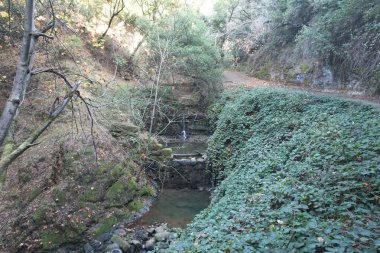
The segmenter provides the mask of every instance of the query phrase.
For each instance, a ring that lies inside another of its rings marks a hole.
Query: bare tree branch
[[[107,33],[110,28],[114,18],[122,12],[125,7],[125,5],[124,0],[114,0],[116,1],[111,1],[111,16],[109,21],[108,24],[106,31],[102,34],[101,38],[103,38],[105,37]]]
[[[82,101],[85,106],[87,111],[90,118],[90,128],[92,140],[92,142],[94,150],[94,155],[97,163],[98,160],[96,143],[94,136],[94,118],[92,113],[90,109],[91,105],[93,108],[94,106],[84,99],[79,92],[80,91],[76,91],[77,94],[76,94],[78,98]],[[54,74],[63,79],[65,83],[68,87],[73,88],[73,86],[64,74],[55,69],[49,68],[45,69],[41,69],[33,71],[32,75],[36,75],[42,73],[50,73]],[[81,118],[81,114],[80,117],[80,121],[82,122]]]
[[[43,124],[36,130],[20,145],[12,152],[7,156],[0,160],[0,176],[12,162],[29,148],[39,144],[35,142],[38,138],[57,118],[62,112],[68,103],[72,99],[75,94],[78,94],[77,91],[81,82],[79,80],[72,88],[70,92],[66,95],[62,101],[55,109],[51,111],[49,117],[45,123]]]
[[[32,34],[32,35],[38,38],[39,37],[44,37],[49,39],[53,39],[55,37],[46,34],[42,32],[35,32],[33,33]]]

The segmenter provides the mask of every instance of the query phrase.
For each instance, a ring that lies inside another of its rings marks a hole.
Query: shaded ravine
[[[191,143],[191,138],[197,137],[191,135],[187,136],[181,140],[177,140],[182,132],[174,131],[178,136],[174,137],[174,142],[167,146],[172,147],[174,152],[177,156],[169,163],[169,167],[176,168],[163,170],[160,168],[154,173],[164,173],[169,178],[166,184],[170,189],[162,189],[161,193],[158,199],[143,216],[125,227],[121,226],[109,233],[107,240],[103,240],[107,247],[108,252],[114,248],[117,250],[113,253],[118,253],[123,244],[130,245],[134,250],[129,252],[145,252],[149,250],[157,249],[164,250],[168,248],[172,240],[175,240],[177,233],[176,228],[186,228],[187,224],[191,223],[196,214],[208,206],[210,202],[210,195],[208,191],[199,191],[208,187],[199,187],[199,183],[203,180],[197,180],[192,183],[184,182],[178,183],[183,175],[184,177],[197,179],[191,175],[195,170],[204,171],[203,167],[197,168],[198,160],[205,159],[199,151],[200,157],[190,157],[186,156],[182,157],[180,153],[197,155],[198,151],[203,150],[207,146],[198,142]],[[296,86],[292,84],[284,84],[261,80],[247,75],[241,72],[228,70],[224,72],[224,85],[226,89],[230,89],[242,87],[248,89],[259,87],[269,87],[305,91],[320,95],[331,95],[360,102],[380,108],[380,104],[377,98],[371,98],[345,91],[337,90],[320,89],[300,86]],[[166,145],[172,140],[169,138],[162,142]],[[178,129],[187,133],[187,130],[180,126]],[[181,177],[177,176],[181,173]]]

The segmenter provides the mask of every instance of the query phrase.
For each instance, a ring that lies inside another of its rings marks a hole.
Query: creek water
[[[189,189],[163,189],[159,198],[155,204],[151,207],[150,211],[143,215],[135,224],[139,226],[146,226],[151,225],[157,222],[160,223],[167,223],[171,227],[177,227],[184,228],[194,219],[195,215],[207,207],[210,203],[210,193],[206,191],[193,190]]]
[[[200,143],[196,142],[197,143],[191,142],[180,142],[178,143],[172,143],[167,146],[170,147],[171,147],[173,151],[173,153],[178,154],[187,154],[194,153],[198,152],[203,153],[206,151],[207,147],[207,143],[203,142],[204,143]]]

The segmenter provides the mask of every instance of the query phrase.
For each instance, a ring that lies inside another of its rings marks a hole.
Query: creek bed
[[[206,153],[207,146],[207,142],[209,138],[209,136],[205,135],[192,135],[186,140],[181,140],[181,139],[170,136],[160,136],[160,140],[162,144],[166,147],[172,148],[173,149],[173,153],[178,154],[198,153]]]
[[[207,207],[210,203],[210,193],[206,191],[202,191],[189,189],[162,189],[160,197],[147,213],[143,215],[140,219],[136,221],[136,226],[148,226],[157,223],[167,223],[171,227],[177,227],[184,228],[194,219],[195,215]]]
[[[205,152],[207,148],[207,143],[201,143],[185,142],[182,142],[178,143],[172,143],[168,144],[168,147],[170,147],[173,149],[173,153],[178,154],[186,154],[197,153],[197,152],[201,153],[205,153]]]

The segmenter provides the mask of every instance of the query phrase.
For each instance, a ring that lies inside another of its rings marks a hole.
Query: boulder
[[[165,161],[166,160],[171,160],[173,157],[173,150],[170,148],[163,148],[163,149],[155,151],[154,151],[150,154],[158,159],[157,160]]]
[[[151,148],[151,150],[155,151],[159,150],[163,148],[163,145],[159,143],[157,139],[156,138],[152,138],[150,146]]]
[[[115,124],[111,125],[110,132],[113,137],[118,138],[128,136],[137,136],[139,131],[139,129],[137,126],[130,123],[117,123],[119,124]]]
[[[121,252],[119,245],[115,243],[113,243],[109,245],[106,247],[106,252],[113,253],[117,253],[112,251],[115,250],[119,249]]]
[[[165,231],[166,232],[160,232],[155,234],[155,237],[156,241],[167,241],[165,240],[169,239],[170,235],[170,233]]]
[[[145,244],[145,249],[149,251],[154,250],[155,244],[155,239],[153,238],[149,239]]]
[[[128,242],[118,235],[114,234],[111,238],[111,241],[119,246],[123,251],[124,252],[129,252],[131,247],[131,246]]]
[[[159,233],[166,232],[168,228],[167,227],[167,226],[163,224],[161,225],[157,227],[156,227],[154,231],[157,233]]]
[[[173,153],[173,152],[172,148],[164,148],[160,150],[162,156],[167,157],[172,157]]]
[[[115,249],[113,249],[108,252],[110,253],[123,253],[123,251],[121,249],[117,248]]]
[[[119,235],[121,237],[123,237],[127,235],[127,232],[123,229],[116,229],[114,232],[114,234]]]
[[[142,247],[142,245],[140,241],[138,240],[132,240],[131,243],[132,244],[134,245],[136,249],[141,249]]]
[[[150,236],[154,234],[155,232],[155,228],[150,228],[148,229],[147,230],[149,236]]]

